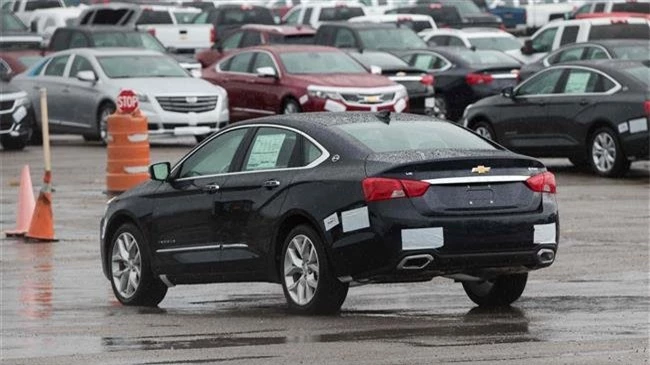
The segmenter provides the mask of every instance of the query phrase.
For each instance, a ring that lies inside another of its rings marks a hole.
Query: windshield
[[[270,34],[268,38],[268,43],[273,44],[300,44],[305,45],[310,44],[314,44],[314,34],[290,35],[283,36],[285,35]]]
[[[423,30],[432,29],[431,23],[428,21],[423,21],[425,20],[420,21],[404,20],[397,20],[393,22],[389,22],[389,23],[404,27],[411,29],[417,33],[423,31]]]
[[[21,31],[26,31],[27,29],[25,25],[15,16],[11,13],[6,12],[2,12],[1,17],[0,28],[2,32]]]
[[[437,2],[446,6],[452,6],[457,8],[460,14],[466,15],[471,14],[481,14],[482,12],[480,8],[471,0],[437,0]]]
[[[513,58],[499,51],[489,50],[478,50],[474,51],[464,48],[459,48],[454,51],[454,55],[458,57],[471,68],[481,68],[497,66],[508,67],[520,67],[520,63]]]
[[[368,73],[363,67],[346,54],[341,52],[288,52],[280,55],[281,60],[289,74],[316,74],[339,73]]]
[[[143,48],[162,52],[166,51],[164,46],[154,37],[151,34],[142,32],[133,32],[129,33],[119,32],[112,33],[106,32],[100,33],[93,33],[92,37],[95,47],[122,47]]]
[[[165,56],[151,55],[122,55],[118,56],[103,56],[96,58],[105,74],[110,78],[136,78],[159,77],[189,77],[185,70],[175,61]]]
[[[228,9],[223,11],[221,17],[217,21],[218,26],[226,25],[256,24],[275,24],[275,21],[271,12],[269,9],[262,7],[252,7],[243,9],[239,8]],[[210,23],[214,23],[213,16],[208,19]],[[215,11],[211,14],[217,14]]]
[[[359,36],[365,49],[402,49],[427,48],[427,44],[410,29],[400,28],[379,28],[375,29],[359,30]]]
[[[495,150],[496,148],[479,137],[451,123],[426,121],[410,122],[402,122],[396,121],[389,124],[379,122],[373,123],[344,124],[336,127],[344,131],[376,153],[419,150],[440,149],[461,149],[484,150]]]
[[[382,68],[409,67],[409,65],[403,60],[391,54],[379,52],[364,52],[362,53],[351,53],[350,55],[366,66],[368,67],[373,66],[378,66]]]
[[[43,58],[42,56],[20,56],[18,58],[21,64],[22,64],[27,68],[28,68],[35,64]]]
[[[323,7],[319,16],[318,21],[342,21],[347,20],[353,17],[363,16],[365,15],[363,9],[359,7],[337,6],[333,7]]]
[[[24,42],[19,42],[8,40],[6,41],[0,41],[0,51],[6,51],[29,50],[41,50],[41,42],[35,41]]]
[[[482,49],[503,51],[516,50],[520,49],[524,45],[521,41],[515,38],[509,37],[494,37],[492,38],[483,37],[479,38],[469,38],[470,44],[478,49]]]
[[[614,58],[626,60],[648,60],[650,53],[650,42],[643,45],[616,45],[610,46],[610,48],[616,56]]]

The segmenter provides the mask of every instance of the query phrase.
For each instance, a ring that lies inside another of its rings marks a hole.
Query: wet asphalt
[[[561,242],[556,262],[549,268],[532,273],[522,298],[507,309],[486,310],[475,307],[464,293],[460,284],[441,277],[427,283],[371,285],[352,288],[340,314],[326,317],[298,317],[287,310],[280,285],[253,283],[172,287],[158,309],[122,307],[114,298],[109,283],[102,275],[98,249],[99,221],[105,207],[104,183],[105,149],[73,137],[54,137],[53,146],[54,215],[57,243],[29,243],[3,237],[0,241],[0,363],[5,364],[361,364],[609,364],[644,364],[650,362],[649,328],[650,316],[649,256],[650,218],[650,162],[633,163],[631,172],[624,179],[600,179],[562,159],[543,160],[557,176],[561,223]],[[31,147],[21,152],[0,151],[0,230],[14,227],[19,176],[22,165],[29,164],[36,191],[41,184],[43,164],[41,148]],[[156,143],[152,149],[152,161],[176,161],[193,145],[192,140]]]

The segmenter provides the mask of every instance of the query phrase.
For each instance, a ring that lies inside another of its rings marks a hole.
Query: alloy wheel
[[[592,157],[595,167],[602,172],[608,172],[613,168],[616,161],[616,145],[612,136],[606,132],[601,132],[593,139],[592,148]]]
[[[284,108],[284,114],[290,114],[299,113],[299,110],[297,105],[293,102],[287,102]]]
[[[100,122],[99,129],[101,141],[108,142],[108,133],[107,129],[108,123],[108,118],[112,113],[112,111],[108,108],[104,108],[101,113],[100,118]]]
[[[434,115],[439,118],[444,119],[448,118],[447,117],[448,109],[446,100],[442,97],[435,97],[434,110]]]
[[[306,305],[312,300],[318,287],[319,273],[319,260],[317,251],[312,241],[305,235],[300,234],[294,237],[290,242],[285,252],[284,267],[284,278],[286,287],[292,300],[299,305]]]
[[[112,254],[112,275],[115,286],[120,295],[124,298],[129,298],[133,296],[139,287],[141,279],[142,264],[141,255],[138,244],[135,238],[131,233],[123,232],[118,237],[113,245]]]
[[[490,131],[487,127],[483,126],[479,126],[475,128],[475,132],[479,135],[487,139],[492,140],[492,135]]]

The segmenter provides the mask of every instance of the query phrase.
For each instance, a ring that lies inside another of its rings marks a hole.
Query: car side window
[[[551,64],[568,62],[577,61],[581,59],[584,51],[584,47],[576,47],[564,51],[559,53],[554,59],[551,63]]]
[[[525,82],[517,89],[516,94],[517,96],[521,96],[549,94],[554,94],[557,84],[561,77],[565,69],[555,69],[539,73],[532,78]]]
[[[249,73],[249,66],[251,62],[254,52],[247,52],[234,56],[229,63],[228,71],[233,72],[245,73]]]
[[[449,41],[449,37],[447,36],[432,36],[427,43],[430,46],[444,46],[448,45]]]
[[[606,4],[604,3],[597,3],[594,8],[594,13],[600,13],[604,12]]]
[[[76,78],[77,74],[82,71],[91,71],[95,72],[90,61],[86,58],[82,56],[76,55],[73,60],[69,74],[69,78]]]
[[[257,52],[253,65],[252,71],[255,73],[259,68],[265,67],[269,67],[274,69],[277,75],[277,70],[273,61],[273,60],[269,54],[262,52]]]
[[[232,34],[223,40],[222,44],[221,45],[223,50],[226,50],[235,49],[239,47],[240,41],[242,38],[244,33],[241,31],[239,31]]]
[[[89,43],[87,37],[81,32],[73,32],[70,37],[69,46],[69,48],[79,48],[88,47]]]
[[[317,147],[312,142],[305,138],[303,138],[303,147],[302,166],[306,166],[312,163],[316,160],[322,155],[322,151]]]
[[[240,48],[249,47],[259,45],[262,43],[261,40],[261,36],[259,32],[255,31],[245,31],[240,44]]]
[[[355,39],[354,35],[351,30],[344,28],[340,28],[337,32],[335,38],[334,46],[341,48],[350,48],[355,47]]]
[[[69,58],[69,55],[64,55],[62,56],[58,56],[53,58],[47,66],[44,71],[44,76],[63,76],[64,74],[65,68]]]
[[[591,60],[605,59],[609,59],[610,58],[606,52],[602,49],[599,47],[589,47],[587,51],[587,53],[584,57],[584,59]]]
[[[197,177],[208,175],[220,174],[230,172],[232,168],[232,163],[239,147],[249,128],[241,128],[223,134],[213,139],[203,146],[186,160],[185,160],[181,168],[178,178]]]
[[[562,34],[560,42],[560,46],[567,44],[574,43],[577,39],[578,32],[579,30],[579,26],[566,26],[563,31]]]
[[[294,132],[282,129],[266,127],[258,130],[248,151],[243,167],[243,171],[251,171],[297,167],[298,163],[296,153],[298,150],[298,135]]]
[[[611,80],[598,73],[582,69],[571,69],[563,89],[562,93],[567,94],[601,93],[613,88],[615,85]]]
[[[532,40],[532,45],[533,49],[537,52],[548,52],[552,50],[553,43],[555,39],[555,36],[558,30],[557,26],[545,30]]]
[[[301,11],[302,10],[298,8],[288,14],[284,22],[287,24],[294,24],[292,25],[298,24]]]
[[[306,9],[304,15],[302,19],[301,24],[310,24],[311,22],[311,18],[313,10],[313,8],[309,7],[307,8]]]
[[[446,67],[448,64],[445,60],[432,54],[426,54],[417,54],[412,57],[409,63],[412,66],[420,69],[431,70],[438,70]]]
[[[465,44],[460,37],[450,36],[448,45],[451,46],[458,46],[465,47]]]
[[[50,50],[54,51],[58,51],[67,49],[69,41],[71,34],[71,32],[67,30],[59,30],[54,33],[50,42]]]

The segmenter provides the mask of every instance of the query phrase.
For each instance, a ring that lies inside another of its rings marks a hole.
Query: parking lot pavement
[[[563,159],[544,160],[557,175],[561,223],[561,238],[557,260],[550,268],[532,273],[525,294],[510,309],[488,310],[475,308],[458,284],[443,278],[424,283],[373,285],[352,288],[340,315],[329,317],[301,317],[288,313],[280,285],[247,283],[173,287],[158,309],[124,308],[114,298],[108,281],[103,277],[99,260],[98,227],[106,199],[104,193],[105,149],[98,145],[89,145],[76,138],[56,137],[53,142],[54,219],[58,243],[25,243],[16,239],[0,240],[1,309],[0,361],[5,364],[274,364],[278,363],[341,364],[408,364],[445,362],[462,363],[544,364],[549,363],[591,364],[606,363],[639,364],[649,362],[649,207],[650,163],[635,163],[625,179],[604,179],[575,168]],[[30,164],[35,188],[39,187],[43,169],[41,148],[31,147],[21,153],[0,152],[0,220],[2,230],[13,228],[21,165]],[[193,138],[181,143],[158,143],[152,150],[152,161],[176,160],[192,146]]]

